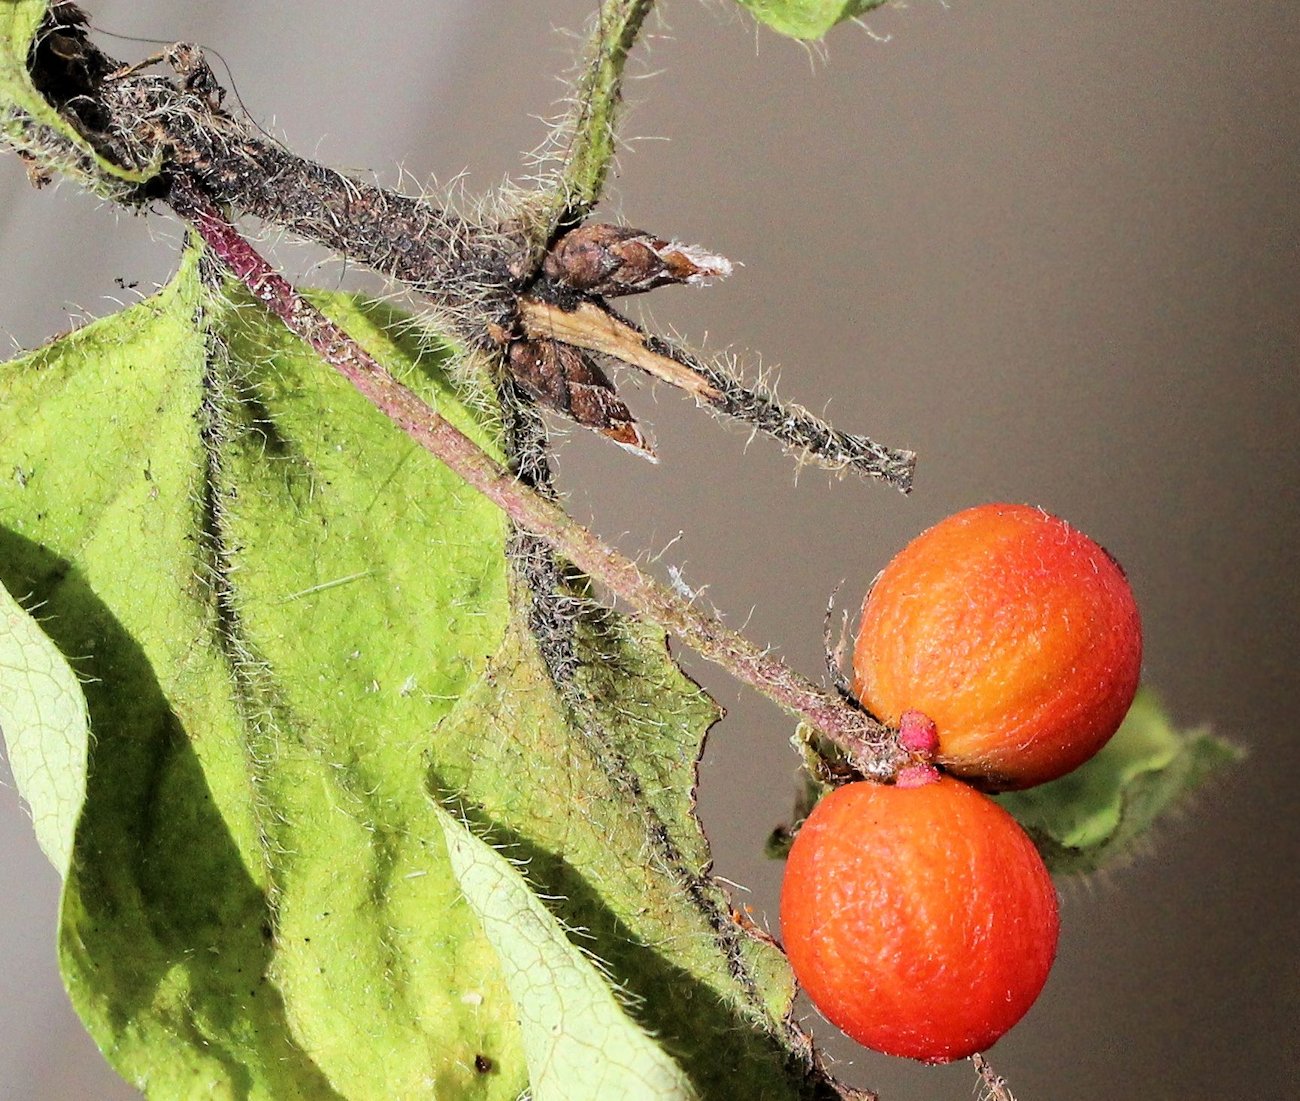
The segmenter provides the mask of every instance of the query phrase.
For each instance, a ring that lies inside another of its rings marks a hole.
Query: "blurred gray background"
[[[680,534],[665,558],[734,622],[814,676],[822,666],[822,610],[837,584],[850,607],[889,556],[920,529],[962,506],[995,499],[1041,503],[1101,540],[1125,563],[1145,612],[1146,674],[1185,724],[1208,722],[1253,752],[1161,833],[1151,855],[1097,881],[1065,883],[1061,958],[1039,1006],[993,1053],[1022,1100],[1288,1098],[1300,1093],[1296,699],[1300,346],[1300,6],[1286,0],[1099,4],[911,0],[834,31],[825,45],[809,49],[760,31],[725,0],[664,0],[635,70],[612,216],[721,251],[744,265],[725,285],[655,294],[655,320],[710,348],[760,352],[790,398],[922,455],[915,495],[795,469],[773,445],[720,425],[677,395],[622,383],[658,440],[658,468],[581,433],[560,440],[559,468],[574,512],[633,555],[657,551]],[[524,170],[520,155],[541,143],[577,41],[596,0],[381,0],[365,5],[101,0],[87,5],[98,27],[128,35],[197,41],[222,52],[248,110],[299,151],[397,183],[400,171],[481,192]],[[0,159],[0,346],[32,347],[63,328],[167,277],[175,252],[175,226],[119,213],[69,187],[33,193],[14,157]],[[0,794],[0,1097],[7,1101],[134,1096],[109,1074],[68,1008],[56,975],[52,940],[57,888],[8,781]],[[774,926],[780,868],[760,855],[765,833],[787,814],[795,786],[787,717],[686,653],[683,661],[728,709],[703,763],[701,809],[721,875],[743,886],[736,898]],[[813,1017],[846,1076],[898,1101],[971,1098],[969,1066],[935,1070],[861,1053]],[[300,248],[278,251],[292,272],[334,286],[341,272]],[[118,57],[140,58],[149,47],[101,39]]]

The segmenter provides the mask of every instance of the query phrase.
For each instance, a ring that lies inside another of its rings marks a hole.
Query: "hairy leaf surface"
[[[1240,758],[1240,751],[1204,730],[1178,731],[1151,690],[1141,690],[1119,731],[1095,757],[1070,774],[1048,784],[1000,796],[999,801],[1021,821],[1038,843],[1051,870],[1057,873],[1089,872],[1131,855],[1158,820],[1202,784],[1212,772]]]
[[[534,1101],[638,1101],[647,1097],[667,1101],[690,1101],[697,1096],[679,1067],[631,1020],[596,964],[571,943],[561,924],[549,913],[512,862],[446,811],[440,813],[453,872],[465,899],[500,958],[506,982],[518,1009]],[[603,1058],[609,1049],[622,1052],[617,1064]]]
[[[457,800],[487,837],[530,861],[527,882],[626,992],[634,1029],[592,1058],[591,1082],[642,1064],[651,1035],[701,1098],[793,1098],[811,1095],[784,1032],[792,982],[780,953],[740,932],[707,872],[708,851],[690,808],[696,758],[716,708],[671,663],[661,635],[591,606],[576,582],[564,596],[576,675],[559,686],[528,624],[532,594],[512,573],[504,517],[398,432],[258,305],[214,293],[190,253],[175,281],[159,295],[0,369],[0,581],[42,603],[45,629],[84,677],[93,738],[61,918],[61,964],[74,1003],[112,1062],[153,1098],[515,1098],[529,1086],[526,1009],[507,980],[526,942],[490,938],[450,865],[438,801]],[[321,304],[391,369],[490,450],[496,446],[493,402],[454,383],[446,371],[447,349],[390,308],[332,295]]]

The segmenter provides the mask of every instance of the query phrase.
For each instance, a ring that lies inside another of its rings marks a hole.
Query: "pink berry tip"
[[[899,743],[907,752],[930,759],[937,753],[939,746],[936,724],[925,714],[916,710],[907,710],[901,714],[898,738]]]
[[[914,763],[906,765],[899,769],[895,777],[895,786],[901,788],[917,788],[938,781],[940,777],[939,771],[934,765],[926,763]]]

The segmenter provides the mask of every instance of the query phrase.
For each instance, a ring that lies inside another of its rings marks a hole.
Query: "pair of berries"
[[[788,857],[781,899],[782,937],[796,977],[823,1014],[854,1039],[877,1050],[930,1062],[946,1062],[988,1048],[1026,1013],[1045,983],[1056,950],[1059,908],[1050,877],[1033,843],[1011,816],[974,786],[993,790],[1029,787],[1063,775],[1092,757],[1118,728],[1137,690],[1142,633],[1133,595],[1121,568],[1104,549],[1063,521],[1033,507],[993,504],[961,511],[919,536],[888,564],[867,596],[854,654],[854,685],[865,707],[900,732],[900,741],[944,767],[905,768],[893,785],[853,782],[824,797],[803,825]]]

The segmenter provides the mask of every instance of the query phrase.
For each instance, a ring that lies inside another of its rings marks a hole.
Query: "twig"
[[[220,90],[201,53],[190,45],[176,44],[164,56],[184,81],[179,89],[168,78],[121,67],[95,89],[113,123],[118,155],[128,163],[144,164],[165,150],[168,168],[179,168],[198,181],[213,199],[319,244],[415,289],[461,319],[473,313],[491,319],[511,311],[516,264],[522,263],[523,244],[505,233],[483,227],[428,203],[348,176],[296,154],[256,132],[244,120],[230,116],[219,106]],[[462,334],[478,340],[480,331]]]
[[[540,537],[587,574],[645,616],[818,731],[842,749],[862,772],[881,778],[891,777],[905,757],[889,730],[866,713],[854,709],[794,671],[707,612],[694,607],[573,520],[557,505],[532,491],[393,376],[272,269],[221,213],[195,182],[182,176],[174,181],[169,199],[174,210],[197,230],[214,253],[249,290],[401,430],[500,507],[521,528]]]
[[[569,307],[533,297],[520,299],[520,313],[527,332],[533,337],[549,337],[619,359],[692,394],[706,409],[747,423],[781,442],[788,450],[830,469],[850,469],[864,476],[878,478],[907,494],[911,488],[916,459],[915,452],[883,446],[864,436],[842,432],[797,405],[783,403],[766,387],[749,387],[716,364],[707,361],[671,341],[649,335],[600,304],[585,300]]]
[[[567,159],[554,191],[519,200],[513,218],[499,226],[482,226],[424,201],[361,182],[288,151],[221,107],[222,90],[197,48],[179,43],[158,55],[173,67],[178,79],[121,64],[98,49],[77,22],[40,37],[32,55],[33,78],[42,93],[69,113],[78,104],[75,122],[94,129],[87,136],[102,156],[126,169],[157,171],[162,164],[194,179],[213,200],[314,241],[416,289],[439,309],[440,325],[460,342],[481,349],[494,348],[516,324],[522,289],[534,281],[553,227],[546,219],[574,216],[586,210],[602,185],[613,150],[612,127],[627,53],[651,7],[650,0],[604,0],[588,50],[591,66],[579,85]],[[611,331],[616,343],[583,345],[634,363],[692,391],[710,411],[738,419],[778,439],[796,455],[833,469],[852,469],[908,490],[914,456],[835,429],[796,405],[783,404],[765,387],[751,387],[674,343],[649,336],[615,314],[570,293],[565,308],[584,302],[571,320],[591,330],[594,315]],[[70,150],[59,144],[57,149],[28,148],[40,172],[66,169]],[[154,179],[121,200],[143,202],[157,194],[161,180]],[[535,299],[555,288],[545,278],[534,285]],[[551,305],[550,329],[558,329],[562,320]]]

